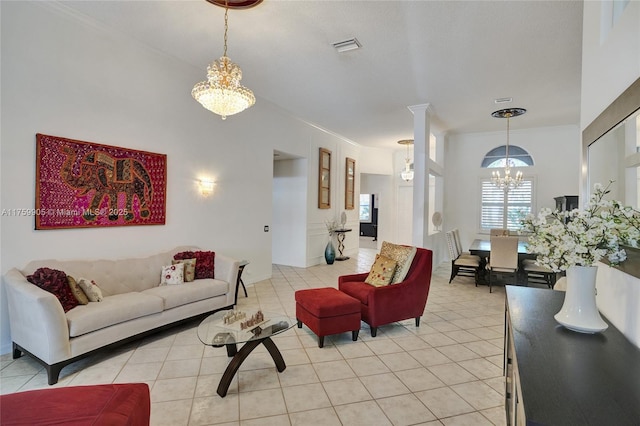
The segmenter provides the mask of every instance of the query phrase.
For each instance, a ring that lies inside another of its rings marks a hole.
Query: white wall
[[[306,261],[307,195],[308,165],[306,159],[274,160],[272,219],[271,231],[272,239],[272,263],[300,267],[305,267]]]
[[[251,283],[271,277],[271,234],[263,232],[263,227],[272,223],[273,149],[310,159],[308,192],[317,194],[317,146],[324,146],[334,150],[336,180],[343,172],[345,155],[359,160],[359,147],[290,116],[281,109],[261,99],[251,109],[223,121],[200,106],[190,95],[193,84],[203,78],[205,70],[196,69],[91,22],[68,16],[56,3],[36,2],[1,2],[1,101],[2,119],[0,156],[1,174],[0,207],[4,209],[33,208],[35,196],[35,133],[41,133],[167,154],[167,220],[165,226],[139,226],[93,229],[34,231],[34,217],[1,217],[0,268],[2,274],[12,267],[22,267],[31,259],[64,258],[114,258],[146,255],[184,244],[196,245],[251,262],[242,275],[246,282]],[[8,352],[10,343],[4,287],[0,296],[0,353]],[[197,190],[197,180],[205,175],[217,181],[214,194],[204,199]],[[307,219],[324,228],[323,217],[339,213],[319,211],[309,197]],[[356,213],[349,213],[350,221],[357,223]],[[334,197],[345,196],[337,186]],[[349,251],[358,245],[347,240]],[[323,247],[317,249],[319,263]]]
[[[612,28],[605,40],[601,42],[600,24],[602,11],[600,2],[585,2],[583,20],[583,53],[581,105],[581,126],[582,130],[631,84],[640,76],[640,1],[630,1],[616,25]],[[601,265],[598,272],[597,281],[598,296],[597,303],[601,312],[637,346],[640,346],[640,280],[612,268]]]
[[[480,237],[480,181],[491,176],[491,169],[481,168],[481,163],[485,155],[492,149],[505,143],[506,132],[488,132],[482,133],[450,135],[445,146],[445,170],[444,231],[459,227],[463,248],[467,249],[473,240]],[[538,211],[543,207],[555,208],[554,197],[565,195],[575,195],[579,194],[580,148],[580,133],[577,125],[518,130],[511,130],[510,135],[510,143],[527,150],[534,160],[534,166],[520,169],[525,177],[534,177],[534,212]]]
[[[583,35],[581,109],[581,129],[585,128],[615,99],[640,76],[640,1],[629,1],[619,20],[606,36],[605,40],[601,41],[602,1],[585,1],[583,13]]]

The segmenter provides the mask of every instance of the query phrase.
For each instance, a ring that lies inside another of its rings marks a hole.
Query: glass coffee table
[[[217,392],[221,397],[225,397],[232,380],[241,365],[251,352],[261,344],[265,346],[275,363],[278,373],[286,370],[286,365],[279,350],[271,338],[292,328],[296,321],[280,313],[247,311],[244,318],[236,319],[232,315],[239,311],[219,311],[205,318],[198,327],[197,334],[201,342],[208,346],[217,347],[226,346],[228,357],[233,357],[226,369],[219,384]],[[237,344],[244,344],[238,351]],[[237,320],[228,324],[229,320]],[[245,327],[240,327],[243,322]]]

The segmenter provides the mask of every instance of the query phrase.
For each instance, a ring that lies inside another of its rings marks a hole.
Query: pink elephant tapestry
[[[37,134],[35,225],[36,229],[47,229],[165,224],[166,210],[166,155],[141,151],[41,134]]]

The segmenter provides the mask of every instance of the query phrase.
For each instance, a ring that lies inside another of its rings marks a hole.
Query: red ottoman
[[[132,383],[128,384],[116,384],[52,388],[14,393],[0,396],[0,422],[3,426],[16,425],[73,425],[148,426],[150,419],[150,398],[148,385],[144,383]]]
[[[361,312],[360,301],[334,288],[327,287],[314,289],[299,290],[295,292],[297,325],[300,329],[303,323],[309,327],[318,337],[318,346],[322,349],[324,342],[324,336],[352,331],[352,340],[356,341],[360,330]]]

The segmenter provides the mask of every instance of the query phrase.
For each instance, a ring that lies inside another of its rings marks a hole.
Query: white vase
[[[576,332],[589,333],[595,333],[603,331],[607,329],[608,325],[600,316],[596,303],[596,282],[597,266],[572,266],[566,270],[567,285],[564,302],[562,308],[554,317],[557,321],[565,327]]]

